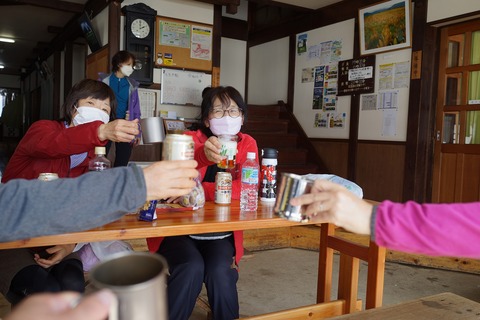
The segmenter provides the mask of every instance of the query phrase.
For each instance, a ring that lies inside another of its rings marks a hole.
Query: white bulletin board
[[[343,127],[326,128],[314,126],[315,118],[317,114],[321,114],[321,110],[312,108],[314,89],[314,81],[303,81],[306,75],[302,75],[304,70],[322,65],[322,60],[313,58],[309,54],[308,50],[302,53],[295,52],[295,73],[294,96],[294,113],[309,138],[315,138],[349,139],[350,115],[350,96],[338,96],[336,103],[336,114],[345,114],[345,119]],[[355,19],[351,19],[345,21],[320,28],[297,34],[297,44],[302,36],[308,47],[331,41],[337,41],[342,43],[340,60],[347,60],[353,58],[353,54]]]
[[[200,106],[202,101],[202,92],[205,87],[211,86],[212,75],[201,72],[190,71],[171,69],[161,69],[161,104],[172,104],[185,105]]]
[[[360,96],[359,129],[358,134],[358,138],[362,140],[391,141],[406,141],[409,104],[409,91],[411,56],[412,49],[404,49],[378,54],[376,55],[375,78],[375,91],[373,95],[366,95],[369,97]]]

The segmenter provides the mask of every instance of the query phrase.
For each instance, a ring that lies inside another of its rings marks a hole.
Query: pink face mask
[[[215,136],[218,136],[222,134],[226,134],[235,135],[239,132],[242,125],[242,117],[233,118],[229,116],[225,116],[219,119],[215,118],[209,119],[210,129]]]

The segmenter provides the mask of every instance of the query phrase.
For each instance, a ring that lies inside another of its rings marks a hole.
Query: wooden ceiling
[[[76,18],[85,12],[95,15],[111,3],[117,3],[121,4],[124,0],[1,0],[0,5],[0,37],[14,38],[16,42],[12,44],[0,42],[0,64],[6,65],[4,69],[0,70],[0,74],[20,75],[30,71],[35,65],[36,61],[44,60],[56,50],[61,50],[67,40],[78,39],[81,35]],[[312,10],[317,6],[321,7],[342,0],[281,0],[277,1],[263,0],[248,0],[250,7],[255,8],[259,14],[258,22],[269,23],[266,18],[271,19],[273,12],[274,20],[278,22],[286,16],[299,14]],[[204,3],[225,6],[227,13],[234,14],[238,11],[241,0],[195,0]]]

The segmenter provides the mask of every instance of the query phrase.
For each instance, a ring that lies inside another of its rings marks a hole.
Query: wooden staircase
[[[268,147],[278,149],[278,156],[277,177],[281,177],[278,173],[286,172],[300,174],[302,174],[326,172],[322,162],[319,158],[310,142],[293,115],[287,110],[286,105],[280,102],[278,105],[248,105],[248,111],[247,118],[242,128],[242,132],[249,134],[256,140],[259,150],[259,155],[261,155],[261,149]]]

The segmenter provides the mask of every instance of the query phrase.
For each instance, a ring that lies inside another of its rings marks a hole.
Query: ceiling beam
[[[307,8],[281,2],[274,1],[270,0],[248,0],[248,2],[254,3],[258,6],[265,6],[285,8],[293,10],[299,12],[312,12],[316,10],[308,8]]]
[[[240,5],[240,0],[195,0],[197,1],[211,4],[216,5],[226,6],[226,12],[230,14],[236,14],[238,10],[238,6]]]
[[[79,13],[83,12],[84,5],[80,4],[58,0],[12,0],[9,2],[19,4],[24,4],[51,9],[75,13]]]

